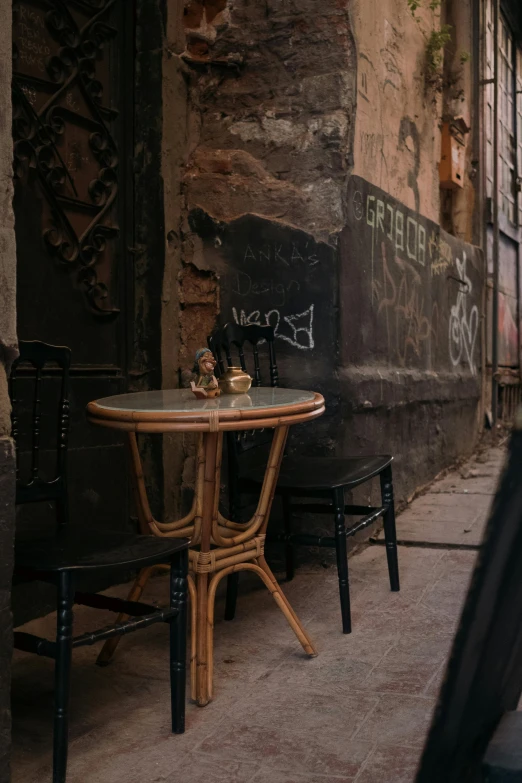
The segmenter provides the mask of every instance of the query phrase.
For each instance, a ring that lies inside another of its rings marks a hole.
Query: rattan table
[[[133,393],[111,397],[89,403],[87,409],[89,421],[102,426],[127,431],[136,508],[142,532],[159,536],[191,538],[189,587],[191,602],[191,696],[202,707],[212,699],[214,605],[217,586],[222,578],[235,571],[246,570],[255,572],[267,586],[308,656],[316,656],[315,648],[283,593],[264,557],[265,534],[289,427],[316,418],[324,412],[324,398],[319,394],[300,390],[272,388],[254,388],[247,394],[222,396],[214,399],[197,400],[189,390],[171,390]],[[199,432],[195,489],[192,508],[186,516],[174,522],[158,522],[152,515],[147,497],[136,433]],[[228,520],[219,512],[219,498],[223,432],[262,429],[275,429],[257,509],[249,522],[242,524]],[[130,596],[137,601],[151,570],[139,575]],[[105,651],[105,663],[114,649],[113,644]]]

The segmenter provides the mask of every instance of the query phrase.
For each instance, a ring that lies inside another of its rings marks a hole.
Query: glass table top
[[[200,400],[196,399],[191,391],[187,389],[176,389],[131,393],[113,396],[96,400],[96,406],[106,410],[119,411],[132,411],[138,413],[178,413],[201,412],[215,410],[219,411],[264,408],[274,408],[313,401],[315,396],[313,392],[283,388],[260,387],[251,389],[247,394],[226,394],[216,398]]]

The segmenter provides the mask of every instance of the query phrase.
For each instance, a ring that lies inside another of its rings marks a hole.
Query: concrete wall
[[[14,511],[14,454],[12,441],[10,437],[10,407],[7,389],[7,376],[10,364],[17,354],[16,323],[16,262],[12,203],[11,77],[11,4],[4,0],[0,5],[0,554],[0,780],[9,781],[9,758],[11,729],[10,708],[10,672],[12,648],[11,585],[13,558]]]
[[[440,128],[444,113],[463,114],[470,124],[470,64],[460,64],[460,51],[471,48],[470,2],[446,2],[438,13],[421,8],[413,19],[404,0],[352,0],[347,4],[280,1],[260,4],[237,0],[208,0],[186,4],[184,61],[189,71],[188,161],[183,182],[186,216],[182,236],[184,270],[181,278],[182,326],[179,366],[189,367],[194,349],[203,342],[215,319],[270,323],[276,328],[283,383],[319,389],[326,395],[328,414],[321,423],[294,433],[295,448],[341,454],[391,451],[396,455],[397,495],[402,499],[456,457],[473,449],[478,427],[482,258],[471,244],[473,207],[472,150],[468,149],[464,191],[441,198],[439,186]],[[439,75],[427,72],[427,39],[440,25],[441,21],[458,25]],[[459,240],[441,230],[441,220]]]
[[[343,417],[346,424],[346,447],[368,452],[374,445],[396,454],[399,498],[430,479],[441,467],[473,449],[479,426],[483,257],[472,245],[475,192],[471,133],[467,137],[466,165],[463,188],[448,192],[439,188],[442,120],[461,115],[470,127],[477,119],[472,110],[471,3],[448,0],[434,13],[421,6],[414,19],[403,0],[353,0],[352,19],[357,49],[357,105],[354,146],[354,175],[348,189],[346,224],[340,243],[341,311],[341,376],[344,380]],[[432,31],[440,29],[442,23],[451,25],[452,40],[443,53],[443,66],[438,74],[429,71],[426,46]]]

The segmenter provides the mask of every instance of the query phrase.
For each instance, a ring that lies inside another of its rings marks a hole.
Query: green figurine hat
[[[195,363],[193,371],[194,373],[198,373],[199,371],[199,367],[198,363],[201,357],[206,353],[211,353],[210,349],[208,347],[206,348],[201,348],[196,351],[195,358]]]

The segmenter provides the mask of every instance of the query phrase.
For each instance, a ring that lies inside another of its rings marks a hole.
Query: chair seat
[[[278,489],[324,491],[343,487],[352,488],[378,475],[391,464],[393,458],[389,455],[373,456],[365,457],[350,457],[346,458],[328,457],[318,457],[314,458],[285,456],[282,461],[278,483]],[[262,482],[266,463],[261,462],[258,455],[250,456],[247,452],[241,460],[240,475],[242,481],[258,484]]]
[[[108,567],[126,567],[137,568],[150,564],[168,562],[173,554],[188,547],[189,543],[188,539],[160,538],[152,536],[135,535],[118,532],[94,531],[87,533],[70,528],[57,536],[17,541],[15,545],[15,567],[42,572],[56,572],[68,570],[87,570]]]

